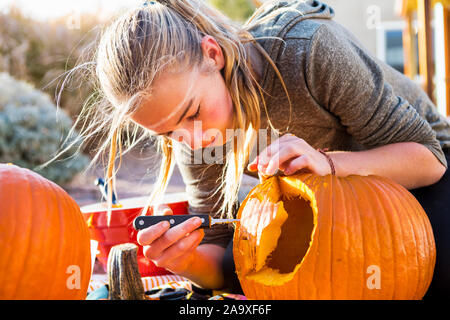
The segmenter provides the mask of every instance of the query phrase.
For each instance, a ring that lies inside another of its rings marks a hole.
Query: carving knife
[[[194,217],[199,217],[202,221],[200,228],[209,228],[213,225],[223,223],[231,223],[239,221],[239,219],[216,219],[207,214],[202,214],[192,215],[176,215],[154,216],[140,216],[136,218],[133,223],[134,228],[137,230],[145,229],[162,221],[167,221],[170,223],[170,227],[172,227],[182,223]]]

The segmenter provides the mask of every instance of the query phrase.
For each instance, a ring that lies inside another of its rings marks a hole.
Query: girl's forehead
[[[199,84],[198,72],[188,72],[186,73],[165,75],[157,79],[151,89],[151,92],[131,116],[132,120],[149,129],[156,132],[165,132],[166,128],[174,127],[179,119],[186,110],[187,107],[196,94]]]

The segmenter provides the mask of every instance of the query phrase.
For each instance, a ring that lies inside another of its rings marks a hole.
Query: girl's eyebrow
[[[191,107],[193,102],[193,98],[191,98],[187,106],[181,115],[179,119],[176,124],[176,125],[180,123],[183,119],[188,111]],[[168,135],[166,134],[171,133],[171,131],[167,131],[169,132],[161,133],[159,134],[161,135]]]
[[[190,108],[193,102],[193,98],[192,97],[184,111],[180,117],[176,124],[180,123],[186,114],[187,112]]]

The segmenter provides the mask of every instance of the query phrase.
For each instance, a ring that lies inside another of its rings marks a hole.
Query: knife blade
[[[153,216],[140,216],[134,219],[133,225],[136,230],[141,230],[149,227],[163,221],[168,221],[171,227],[178,225],[194,217],[199,217],[202,221],[200,228],[209,228],[213,225],[221,223],[230,223],[239,221],[239,219],[216,219],[207,214],[198,214],[196,215],[175,215]]]

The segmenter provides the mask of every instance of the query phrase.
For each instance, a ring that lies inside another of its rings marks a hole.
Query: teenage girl
[[[280,1],[269,3],[258,9],[244,26],[236,25],[201,0],[151,0],[123,14],[110,24],[102,35],[96,52],[95,69],[100,91],[106,102],[99,121],[92,121],[88,129],[101,130],[106,124],[110,133],[104,147],[110,146],[109,178],[113,179],[116,153],[122,154],[122,131],[142,129],[147,133],[134,142],[152,137],[157,139],[162,158],[160,173],[150,198],[152,204],[164,193],[174,165],[178,165],[187,188],[190,213],[207,213],[213,216],[234,216],[239,206],[237,198],[243,173],[261,177],[273,174],[277,169],[288,175],[303,169],[323,176],[334,172],[337,176],[358,175],[377,175],[390,178],[411,191],[424,207],[433,226],[437,249],[437,259],[434,277],[429,293],[439,297],[449,294],[450,286],[450,180],[447,168],[450,152],[450,123],[442,116],[424,92],[405,76],[375,58],[345,29],[333,20],[334,10],[320,1]],[[138,232],[138,242],[144,246],[144,255],[159,266],[186,277],[202,288],[222,288],[230,284],[223,272],[233,230],[225,225],[203,230],[198,219],[193,218],[171,229],[165,222]],[[172,214],[168,206],[157,206],[157,214]],[[268,137],[277,132],[277,139],[263,139],[265,133]],[[205,161],[205,154],[214,161]]]

